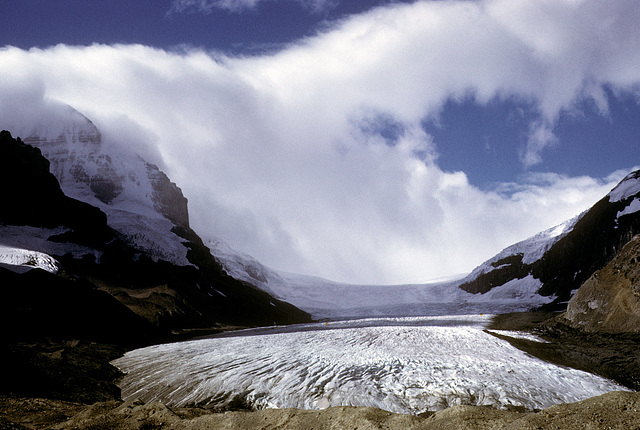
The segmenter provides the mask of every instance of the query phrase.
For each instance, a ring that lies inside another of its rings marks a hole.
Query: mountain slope
[[[186,256],[187,250],[180,237],[171,231],[176,226],[189,228],[187,201],[180,190],[163,172],[126,148],[124,144],[105,143],[99,130],[90,120],[70,106],[51,104],[46,107],[46,113],[30,118],[20,129],[22,141],[39,149],[49,161],[51,172],[58,180],[63,191],[66,195],[101,209],[107,216],[109,225],[155,260],[162,259],[178,265],[191,265]]]
[[[610,193],[581,215],[566,223],[506,249],[474,270],[459,287],[471,293],[484,293],[506,282],[531,276],[541,282],[540,294],[554,298],[553,308],[563,308],[573,292],[595,272],[608,263],[634,235],[640,233],[640,171],[635,171],[626,176]],[[526,252],[532,248],[535,252]]]
[[[188,227],[188,220],[176,216],[184,213],[186,201],[177,187],[169,182],[164,174],[140,160],[126,160],[119,165],[144,169],[121,172],[117,159],[92,157],[87,149],[101,150],[83,134],[74,128],[62,131],[51,149],[43,138],[38,141],[52,154],[65,154],[71,159],[84,161],[75,167],[53,170],[67,180],[69,171],[90,170],[101,164],[110,176],[103,177],[97,195],[92,188],[93,179],[78,183],[68,179],[65,187],[87,203],[66,196],[55,177],[49,173],[49,164],[39,150],[12,138],[8,132],[3,132],[1,145],[4,180],[0,198],[3,202],[0,212],[0,276],[3,284],[5,310],[24,331],[24,335],[73,335],[72,326],[92,327],[110,334],[112,341],[123,334],[110,329],[122,326],[118,321],[139,321],[131,326],[131,337],[135,337],[137,323],[146,332],[159,334],[171,330],[214,326],[220,324],[247,325],[265,325],[309,321],[307,314],[249,285],[227,276],[194,231]],[[47,301],[76,323],[59,325],[46,323],[51,314],[46,307]],[[103,320],[89,323],[80,304],[86,294],[94,298],[86,300],[93,315],[100,315]],[[101,200],[105,189],[118,191],[107,203]],[[137,178],[119,189],[118,182],[124,175]],[[80,141],[81,149],[63,149],[63,141],[69,146]],[[48,273],[28,268],[48,268]],[[90,331],[82,331],[82,336],[93,336]],[[172,199],[179,209],[173,210]],[[52,330],[39,330],[44,325]]]

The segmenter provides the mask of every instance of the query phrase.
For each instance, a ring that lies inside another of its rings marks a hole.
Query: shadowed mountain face
[[[108,238],[108,231],[106,214],[93,206],[65,196],[57,180],[49,171],[50,163],[44,158],[39,150],[18,140],[14,140],[8,131],[1,131],[0,136],[0,183],[4,184],[0,193],[3,208],[0,212],[0,222],[7,224],[46,227],[66,226],[81,234],[85,240],[94,241]]]
[[[535,259],[530,258],[521,250],[526,248],[526,241],[509,248],[475,270],[460,286],[463,290],[473,293],[484,293],[513,279],[521,279],[531,275],[542,282],[539,293],[546,296],[557,296],[551,307],[562,308],[570,298],[573,291],[577,290],[594,272],[604,267],[635,235],[640,233],[640,171],[630,173],[612,192],[567,226],[561,234],[553,235],[537,246],[543,249]]]
[[[0,178],[5,186],[0,194],[0,263],[0,282],[3,286],[0,297],[4,327],[14,327],[10,337],[17,339],[49,336],[78,338],[118,343],[139,344],[169,331],[227,324],[255,326],[309,321],[308,315],[294,307],[248,285],[229,277],[187,223],[175,224],[169,233],[177,238],[185,249],[186,265],[178,265],[162,259],[155,259],[129,239],[131,233],[124,234],[108,225],[108,215],[92,205],[65,196],[57,180],[49,171],[49,164],[39,150],[11,137],[9,132],[3,131],[0,137]],[[38,252],[55,261],[56,270],[43,271],[34,256]],[[162,172],[156,175],[170,196],[176,192]],[[18,261],[15,256],[28,256]]]

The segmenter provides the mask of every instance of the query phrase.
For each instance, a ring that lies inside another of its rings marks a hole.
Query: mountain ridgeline
[[[636,235],[640,233],[640,170],[627,175],[615,189],[583,214],[561,234],[550,238],[544,245],[545,249],[538,258],[526,260],[525,253],[521,252],[522,246],[515,245],[507,249],[475,270],[459,287],[474,294],[488,292],[493,288],[515,279],[521,279],[531,275],[542,282],[539,293],[544,296],[556,296],[555,300],[545,307],[549,309],[563,309],[571,296],[593,273],[602,268]]]

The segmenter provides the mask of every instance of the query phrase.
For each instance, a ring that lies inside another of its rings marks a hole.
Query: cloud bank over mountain
[[[0,126],[19,136],[29,132],[29,121],[53,121],[42,107],[55,101],[70,104],[97,124],[106,142],[130,145],[167,172],[188,196],[192,225],[202,236],[216,236],[271,267],[349,282],[376,283],[417,282],[468,271],[504,247],[580,213],[608,192],[628,171],[613,172],[607,178],[572,177],[529,170],[542,160],[550,145],[562,145],[553,130],[561,112],[578,112],[586,100],[607,116],[608,94],[640,97],[640,3],[631,0],[610,2],[567,0],[524,2],[489,0],[472,2],[421,2],[385,6],[330,24],[321,32],[270,54],[238,57],[195,49],[164,50],[138,45],[55,46],[29,50],[7,47],[0,49]],[[494,101],[516,100],[533,106],[536,113],[524,145],[514,141],[513,151],[519,153],[524,172],[521,181],[485,190],[470,184],[464,172],[445,171],[438,166],[439,146],[421,125],[425,119],[435,119],[449,99],[470,99],[481,105]]]

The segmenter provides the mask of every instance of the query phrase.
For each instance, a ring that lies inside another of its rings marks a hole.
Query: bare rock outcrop
[[[640,332],[640,235],[633,238],[610,263],[590,277],[579,289],[569,302],[564,318],[571,326],[591,332],[618,333]]]

